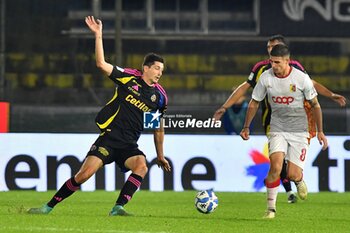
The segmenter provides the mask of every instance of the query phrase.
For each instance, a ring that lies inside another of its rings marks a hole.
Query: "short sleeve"
[[[165,90],[164,89],[161,85],[157,83],[156,85],[155,83],[155,88],[156,88],[159,94],[159,97],[158,108],[162,114],[162,117],[165,112],[166,112],[167,108],[168,101],[168,97]]]
[[[267,68],[269,64],[269,60],[263,60],[265,61],[261,61],[255,64],[251,71],[250,75],[248,76],[247,83],[251,85],[250,86],[254,88],[256,86],[257,82],[259,79],[261,75]]]
[[[123,68],[116,66],[113,69],[113,70],[109,77],[111,80],[119,85],[121,85],[125,84],[135,77],[141,77],[142,75],[141,71],[137,70],[138,69]]]
[[[256,72],[255,74],[252,70],[251,72],[247,79],[247,83],[252,87],[254,88],[256,84]]]
[[[253,90],[252,97],[255,100],[260,102],[261,101],[265,98],[267,90],[265,85],[264,84],[265,77],[263,73],[259,79],[257,83],[257,84]]]
[[[316,97],[317,96],[317,92],[316,89],[315,89],[311,79],[310,78],[307,74],[305,74],[304,89],[304,95],[306,100],[310,100]]]

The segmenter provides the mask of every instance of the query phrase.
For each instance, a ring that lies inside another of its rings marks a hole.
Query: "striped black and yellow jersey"
[[[97,115],[95,121],[102,133],[107,134],[114,139],[116,144],[113,145],[119,148],[124,148],[137,145],[137,142],[143,130],[143,116],[144,112],[149,112],[158,110],[162,113],[166,112],[167,104],[167,95],[163,88],[158,84],[151,86],[147,85],[142,78],[142,74],[139,70],[127,68],[122,68],[115,66],[109,78],[117,85],[114,96],[112,98],[100,111]]]
[[[263,72],[271,68],[271,65],[269,60],[264,60],[255,64],[248,78],[247,83],[249,83],[252,88],[254,88]],[[271,116],[271,108],[266,97],[262,102],[261,107],[262,105],[262,124],[266,135],[269,132]],[[315,127],[315,123],[313,119],[311,110],[310,109],[311,107],[308,102],[305,102],[305,109],[308,117],[309,127],[310,137],[314,137]],[[290,65],[304,72],[306,72],[304,68],[298,61],[294,60],[290,60]]]

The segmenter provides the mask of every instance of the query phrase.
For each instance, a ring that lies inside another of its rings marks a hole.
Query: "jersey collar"
[[[289,66],[289,68],[290,68],[288,73],[284,76],[279,76],[274,73],[274,74],[277,78],[281,78],[282,79],[288,77],[292,71],[292,66]]]

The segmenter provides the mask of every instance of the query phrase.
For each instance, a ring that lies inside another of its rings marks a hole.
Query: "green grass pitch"
[[[216,192],[219,199],[219,206],[213,214],[201,214],[194,208],[194,198],[197,191],[173,192],[168,191],[162,192],[151,192],[142,190],[136,193],[131,202],[124,208],[135,215],[130,217],[109,217],[108,214],[113,205],[118,193],[101,191],[89,192],[78,192],[60,204],[47,216],[26,214],[25,210],[31,207],[39,207],[50,199],[54,192],[17,191],[0,192],[0,232],[83,232],[92,233],[96,232],[117,233],[146,233],[181,232],[187,233],[194,232],[250,232],[254,233],[267,232],[330,232],[334,233],[343,232],[350,232],[350,193],[310,193],[307,201],[300,201],[296,204],[287,204],[287,197],[285,193],[280,193],[278,198],[276,219],[270,220],[262,219],[266,205],[264,193],[240,193]]]

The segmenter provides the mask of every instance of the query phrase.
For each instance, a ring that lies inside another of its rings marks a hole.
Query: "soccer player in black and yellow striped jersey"
[[[238,99],[245,95],[249,88],[254,88],[261,74],[266,70],[271,68],[270,60],[268,59],[256,63],[253,68],[247,80],[241,84],[238,88],[236,88],[226,101],[220,108],[215,111],[213,118],[218,120],[222,117],[226,110],[236,103]],[[346,98],[343,96],[332,92],[322,85],[313,80],[312,80],[315,88],[318,93],[333,100],[338,103],[342,107],[346,105]],[[269,131],[270,122],[271,116],[271,109],[268,103],[267,98],[261,103],[262,109],[262,124],[264,128],[266,135]],[[283,185],[285,189],[288,194],[288,203],[295,203],[297,199],[295,195],[292,191],[291,185],[289,181],[286,176],[286,164],[285,162],[280,176]],[[278,44],[287,44],[285,38],[281,35],[275,35],[270,37],[267,43],[267,50],[269,55],[274,46]],[[310,136],[313,137],[315,132],[314,129],[315,123],[313,122],[313,118],[310,111],[308,111],[308,115]],[[290,60],[290,65],[304,72],[306,71],[299,62],[294,60]],[[305,109],[309,108],[307,105]]]
[[[158,83],[164,68],[164,59],[159,55],[152,53],[146,55],[142,67],[142,72],[135,69],[121,68],[110,64],[105,61],[102,37],[102,21],[96,20],[91,15],[85,18],[86,23],[95,36],[95,46],[96,64],[98,68],[114,82],[117,86],[114,97],[101,109],[96,118],[96,123],[101,132],[100,135],[90,149],[80,169],[77,174],[66,181],[49,202],[40,208],[31,208],[28,212],[34,214],[47,214],[51,212],[55,205],[59,203],[71,195],[86,181],[102,167],[107,164],[114,162],[125,172],[131,170],[131,174],[122,188],[114,206],[110,212],[110,216],[121,215],[130,215],[124,209],[124,205],[128,203],[141,184],[148,170],[144,153],[138,147],[137,142],[143,129],[143,120],[144,112],[156,112],[159,116],[165,112],[167,105],[167,96],[164,90]],[[159,128],[154,130],[154,139],[157,155],[157,165],[166,171],[171,171],[171,166],[164,156],[163,148],[164,130],[161,123]]]

